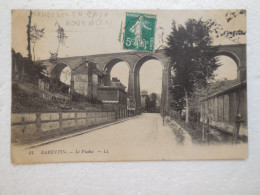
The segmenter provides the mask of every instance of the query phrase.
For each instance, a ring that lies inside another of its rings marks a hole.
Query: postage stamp
[[[149,51],[153,51],[154,47],[154,41],[156,22],[156,15],[149,14],[135,13],[128,12],[126,13],[125,28],[125,32],[124,41],[123,46],[124,44],[124,49],[137,50]]]

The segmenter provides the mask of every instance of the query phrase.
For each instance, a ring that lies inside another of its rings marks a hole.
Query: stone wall
[[[113,88],[108,86],[102,86],[104,87],[99,87],[97,91],[98,95],[98,98],[103,101],[117,101],[118,103],[119,99],[119,90],[117,88]]]
[[[128,116],[127,107],[127,93],[123,90],[118,87],[104,86],[98,88],[98,97],[101,101],[102,100],[104,107],[110,110],[114,110],[116,113],[119,119],[122,118],[126,117]]]
[[[83,95],[88,95],[89,86],[88,85],[88,75],[86,74],[75,74],[77,75],[72,75],[74,83],[73,81],[73,85],[74,84],[73,88],[75,91],[76,92]]]
[[[74,130],[83,129],[92,126],[106,123],[111,122],[116,120],[116,112],[106,111],[89,111],[85,112],[81,111],[74,111],[72,112],[66,111],[62,112],[45,112],[23,113],[13,113],[11,116],[11,141],[15,143],[17,139],[27,137],[33,137],[42,134],[47,133],[52,134],[52,132],[58,133],[63,131],[70,130],[69,132],[73,132]]]

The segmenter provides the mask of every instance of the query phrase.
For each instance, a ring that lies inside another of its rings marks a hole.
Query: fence
[[[201,101],[200,107],[201,111],[201,120],[203,122],[203,116],[207,116],[210,122],[210,126],[214,127],[225,132],[232,134],[236,124],[236,117],[239,113],[242,117],[243,121],[240,127],[240,135],[248,137],[247,122],[247,91],[246,82],[244,82],[233,86],[218,93],[212,95],[205,99]],[[204,117],[204,120],[206,120],[206,117]]]

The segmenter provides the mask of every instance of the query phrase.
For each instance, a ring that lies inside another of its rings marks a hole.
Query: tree
[[[157,99],[158,98],[156,93],[151,93],[150,96],[151,101],[156,101]]]
[[[183,110],[185,107],[185,102],[183,96],[184,98],[184,92],[180,86],[172,85],[171,84],[170,91],[172,95],[172,97],[171,95],[173,102],[172,100],[171,106],[173,109],[174,110],[179,113],[179,119],[181,119],[181,115]]]
[[[57,36],[58,44],[56,52],[51,52],[50,50],[50,59],[49,57],[50,62],[54,65],[56,65],[59,51],[60,45],[60,44],[64,44],[64,42],[68,37],[65,33],[65,31],[63,27],[61,27],[56,21],[55,26],[57,25],[58,27],[56,31],[57,32]]]
[[[150,109],[151,112],[155,112],[156,108],[156,102],[157,98],[158,98],[156,93],[151,93],[150,96],[150,107],[151,111]]]
[[[33,24],[35,25],[31,26],[30,35],[31,42],[33,43],[33,50],[34,62],[35,60],[35,45],[37,41],[38,41],[44,36],[45,32],[45,28],[38,29],[37,26],[37,24]]]
[[[65,33],[64,28],[63,30],[63,26],[62,28],[58,23],[56,23],[58,27],[57,32],[57,37],[58,43],[57,52],[56,52],[58,56],[58,52],[59,50],[60,44],[64,44],[64,42],[68,37]]]
[[[59,49],[61,44],[64,44],[64,42],[68,37],[65,33],[64,29],[62,28],[56,21],[55,26],[57,25],[58,27],[56,31],[57,33],[58,46],[57,47],[56,52],[51,52],[50,50],[50,56],[49,60],[52,65],[51,69],[56,65],[58,61]],[[51,75],[51,80],[50,80],[52,88],[53,87],[54,87],[53,83],[53,79]],[[60,91],[62,86],[61,85],[59,90]]]
[[[30,9],[30,13],[28,17],[27,33],[27,41],[28,45],[27,46],[28,54],[28,58],[31,59],[32,59],[31,50],[31,24],[32,12]]]
[[[150,98],[147,94],[145,101],[145,111],[150,112],[151,103]]]
[[[33,44],[33,48],[34,62],[35,60],[35,45],[37,41],[38,41],[44,36],[45,32],[45,28],[39,29],[37,28],[37,24],[35,24],[32,26],[31,27],[32,16],[32,12],[30,9],[30,13],[28,17],[27,32],[27,41],[28,45],[27,46],[28,53],[28,57],[31,61],[32,60],[31,45],[31,41]]]
[[[40,78],[45,74],[46,66],[41,63],[43,62],[35,62],[28,58],[24,57],[19,53],[16,53],[13,48],[12,51],[12,67],[17,66],[18,71],[21,76],[21,81],[23,81],[24,74],[26,74],[26,78],[28,82],[33,82],[31,83],[37,84],[39,78]]]
[[[183,94],[186,104],[185,106],[186,110],[186,122],[189,122],[189,98],[196,86],[205,86],[208,80],[213,78],[213,73],[219,66],[215,58],[214,58],[216,51],[212,46],[212,38],[210,35],[210,27],[207,22],[201,20],[189,19],[185,23],[185,25],[179,25],[177,28],[175,21],[173,21],[172,26],[172,30],[171,34],[167,38],[167,45],[168,45],[165,49],[165,54],[170,57],[171,62],[174,75],[172,79],[172,85],[176,87],[178,86],[179,93]]]

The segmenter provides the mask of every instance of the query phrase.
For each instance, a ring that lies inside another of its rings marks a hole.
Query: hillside
[[[72,101],[70,97],[62,94],[56,93],[52,93],[48,91],[44,90],[40,90],[38,87],[28,83],[13,83],[12,86],[12,112],[17,112],[36,111],[67,110],[93,110],[97,108],[101,108],[103,106],[102,105],[87,103],[89,102],[79,101]]]

